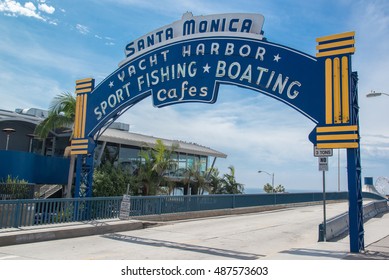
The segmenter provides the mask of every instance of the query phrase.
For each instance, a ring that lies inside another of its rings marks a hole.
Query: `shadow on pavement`
[[[150,246],[160,247],[164,247],[173,249],[189,251],[200,253],[226,257],[233,259],[246,260],[254,260],[259,258],[264,257],[264,255],[260,255],[241,252],[216,248],[180,243],[173,242],[169,241],[152,239],[136,237],[121,234],[114,233],[102,235],[102,237],[120,241],[143,245]]]
[[[312,259],[315,259],[319,257],[322,257],[332,259],[330,258],[336,259],[340,259],[344,258],[347,254],[348,253],[340,252],[336,252],[329,250],[306,249],[304,248],[293,248],[295,249],[284,250],[286,251],[282,251],[279,253],[286,254],[295,255],[307,257],[312,257]]]
[[[355,254],[350,254],[343,259],[347,260],[389,260],[389,253],[385,252],[367,251],[363,252],[365,253]]]

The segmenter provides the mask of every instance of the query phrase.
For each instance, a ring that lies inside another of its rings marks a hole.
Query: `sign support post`
[[[326,189],[325,176],[325,172],[328,171],[328,157],[319,156],[318,158],[319,164],[319,171],[322,171],[323,192],[323,241],[326,242]]]
[[[323,175],[323,233],[324,231],[323,237],[323,241],[326,242],[326,196],[325,179],[325,172],[324,170],[322,171]]]

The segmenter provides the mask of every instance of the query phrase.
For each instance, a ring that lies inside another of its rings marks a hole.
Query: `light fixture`
[[[6,133],[7,137],[6,142],[6,150],[8,150],[9,142],[10,134],[14,133],[15,131],[16,133],[16,130],[12,128],[5,128],[1,130]]]
[[[369,98],[373,97],[377,97],[383,95],[389,96],[389,94],[378,92],[372,91],[365,96]]]

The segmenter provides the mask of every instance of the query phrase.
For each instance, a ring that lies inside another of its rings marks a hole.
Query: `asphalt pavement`
[[[318,226],[322,221],[322,205],[309,206],[281,209],[256,213],[233,215],[178,221],[153,223],[149,221],[129,220],[130,221],[115,220],[97,221],[89,223],[77,223],[52,226],[2,230],[0,234],[0,260],[174,260],[259,260],[389,260],[389,213],[382,214],[365,222],[365,251],[358,254],[349,253],[349,236],[333,242],[318,242]],[[327,217],[331,217],[347,211],[347,203],[327,204]],[[29,238],[39,242],[27,243]],[[14,245],[16,241],[21,244]]]

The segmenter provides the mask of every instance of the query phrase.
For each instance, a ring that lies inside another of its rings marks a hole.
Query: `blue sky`
[[[372,90],[389,93],[389,2],[385,0],[377,1],[349,0],[297,1],[277,0],[235,1],[139,0],[99,0],[67,1],[31,0],[27,1],[0,1],[0,108],[11,110],[18,108],[47,108],[52,98],[59,93],[66,91],[74,92],[75,80],[88,77],[94,77],[97,83],[117,69],[118,63],[125,58],[124,51],[126,44],[158,28],[180,19],[185,12],[189,11],[196,15],[227,13],[258,13],[264,15],[265,21],[263,29],[268,40],[314,55],[317,37],[356,30],[356,52],[353,58],[353,70],[359,72],[359,78],[362,166],[363,177],[389,177],[389,97],[366,98],[366,94]],[[322,174],[318,170],[317,158],[313,157],[313,148],[307,137],[314,127],[312,122],[284,104],[259,93],[232,86],[221,86],[216,104],[187,104],[167,107],[159,109],[152,106],[151,98],[147,98],[126,112],[118,121],[130,123],[132,131],[160,137],[199,143],[228,154],[228,159],[219,159],[216,163],[222,173],[227,172],[228,165],[235,165],[237,180],[245,185],[246,189],[258,189],[271,180],[270,176],[256,172],[262,170],[275,174],[275,185],[282,184],[288,190],[322,190]],[[330,170],[327,174],[327,190],[338,190],[338,152],[334,150],[334,156],[330,160]],[[340,166],[341,190],[347,190],[345,151],[340,150]]]

